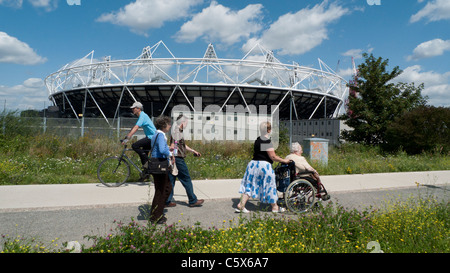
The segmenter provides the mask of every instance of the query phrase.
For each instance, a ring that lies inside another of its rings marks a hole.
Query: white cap
[[[130,107],[131,109],[134,108],[138,108],[142,110],[143,110],[143,106],[142,103],[138,102],[134,102],[132,106]]]

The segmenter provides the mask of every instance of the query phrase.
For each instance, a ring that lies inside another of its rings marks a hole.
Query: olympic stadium
[[[348,91],[347,82],[326,65],[322,60],[318,59],[319,67],[315,68],[300,65],[296,63],[288,64],[280,62],[271,51],[257,44],[240,59],[229,59],[219,58],[212,44],[208,45],[202,57],[196,58],[176,57],[161,40],[154,45],[145,47],[135,59],[115,60],[109,56],[98,59],[94,57],[94,50],[80,59],[66,65],[45,79],[45,84],[54,107],[59,110],[59,116],[68,118],[97,117],[107,120],[130,115],[130,106],[136,101],[143,103],[145,111],[151,116],[170,115],[173,107],[177,105],[185,105],[193,111],[200,110],[195,108],[194,99],[200,97],[202,110],[209,105],[218,105],[223,112],[227,106],[241,105],[250,112],[251,106],[269,105],[278,111],[280,120],[300,120],[336,117],[344,103],[344,97]]]

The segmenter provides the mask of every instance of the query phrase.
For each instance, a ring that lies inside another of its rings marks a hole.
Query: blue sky
[[[110,56],[114,59],[133,59],[140,55],[142,48],[153,45],[162,40],[176,57],[202,57],[209,43],[213,43],[219,58],[242,58],[250,47],[256,42],[273,51],[280,61],[288,63],[296,62],[302,65],[318,68],[318,57],[347,80],[351,78],[351,56],[358,65],[362,61],[361,54],[367,52],[389,60],[390,69],[397,65],[404,71],[395,81],[425,83],[423,94],[429,96],[429,105],[450,107],[450,0],[314,0],[308,1],[276,0],[163,0],[79,0],[79,5],[68,5],[78,0],[0,0],[0,112],[6,102],[6,109],[40,109],[50,104],[43,79],[66,64],[82,57],[95,49],[95,58]]]

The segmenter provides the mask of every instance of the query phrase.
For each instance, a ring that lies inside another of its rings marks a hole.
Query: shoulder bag
[[[152,174],[164,174],[168,172],[169,170],[169,164],[168,159],[164,158],[161,158],[151,157],[148,162],[148,166],[147,173]],[[156,146],[157,140],[157,138],[158,138],[160,133],[158,133],[157,137],[156,136],[155,142],[151,150],[150,155],[153,150],[154,146]]]

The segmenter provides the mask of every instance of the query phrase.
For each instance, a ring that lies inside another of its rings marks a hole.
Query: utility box
[[[307,138],[303,140],[303,149],[304,155],[309,157],[313,161],[317,161],[321,164],[325,165],[325,167],[328,163],[328,144],[329,140],[328,139],[318,138]]]

